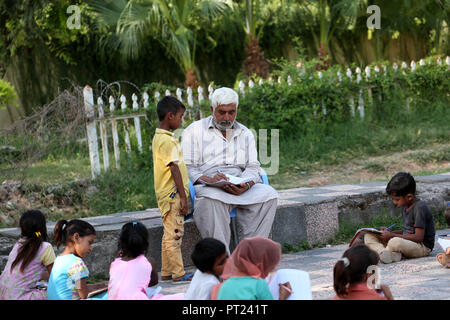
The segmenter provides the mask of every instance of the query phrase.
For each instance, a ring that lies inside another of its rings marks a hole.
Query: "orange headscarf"
[[[281,258],[281,245],[278,243],[266,238],[257,236],[257,237],[243,239],[238,245],[226,262],[222,276],[223,279],[227,279],[233,276],[250,276],[256,278],[266,278],[270,272],[272,272],[279,263]]]

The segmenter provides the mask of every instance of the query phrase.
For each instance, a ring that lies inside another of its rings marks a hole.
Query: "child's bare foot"
[[[448,255],[441,253],[437,255],[437,259],[439,263],[447,268],[450,268],[450,257]]]

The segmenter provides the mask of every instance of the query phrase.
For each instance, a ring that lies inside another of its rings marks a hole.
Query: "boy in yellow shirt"
[[[185,274],[184,267],[181,251],[181,244],[184,231],[184,217],[188,212],[188,205],[189,185],[188,174],[179,142],[171,130],[175,130],[180,127],[185,110],[185,106],[173,96],[166,96],[159,101],[157,105],[157,112],[160,123],[159,128],[156,129],[152,144],[154,171],[154,181],[155,191],[159,209],[162,215],[164,232],[162,240],[162,251],[161,256],[162,260],[161,275],[161,280],[171,280],[175,282],[188,281],[192,280],[192,274]]]

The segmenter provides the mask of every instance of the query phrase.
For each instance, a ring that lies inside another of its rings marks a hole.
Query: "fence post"
[[[201,120],[203,117],[203,113],[201,107],[201,103],[204,99],[203,92],[204,92],[203,87],[199,86],[197,89],[198,91],[198,95],[199,111],[199,115]]]
[[[131,153],[131,146],[129,132],[129,126],[128,119],[124,119],[125,125],[124,124],[125,139],[125,143],[127,154],[130,155]],[[124,95],[122,94],[120,98],[121,104],[121,109],[124,110],[127,108],[126,105],[126,99]]]
[[[193,97],[192,88],[190,87],[188,87],[186,91],[187,95],[187,101],[189,108],[188,112],[189,114],[189,118],[191,119],[195,119],[195,115],[193,111],[194,102]]]
[[[176,91],[176,95],[178,100],[183,103],[182,94],[182,90],[179,88],[177,88]]]
[[[212,95],[214,91],[213,85],[210,83],[208,87],[208,94],[209,92],[208,97],[209,101],[213,100],[212,99]]]
[[[109,169],[109,155],[107,137],[107,132],[104,118],[103,101],[101,97],[98,97],[97,102],[99,113],[100,124],[100,128],[101,140],[103,157],[104,169],[105,171]]]
[[[243,81],[241,81],[243,80],[239,81],[239,86],[241,95],[244,96],[245,96],[245,85]]]
[[[359,90],[358,107],[358,111],[359,109],[361,119],[364,119],[364,101],[362,91],[362,89]],[[361,74],[361,70],[358,66],[355,71],[356,71],[357,75],[357,81],[358,85],[360,83],[362,79]]]
[[[144,103],[143,101],[144,109],[148,109],[149,105],[148,98],[149,100],[149,96],[146,91],[145,93],[144,91],[143,97]]]
[[[138,116],[136,116],[135,118],[134,116],[135,131],[138,147],[139,152],[142,153],[142,141],[140,124],[140,120]],[[134,92],[132,95],[133,105],[133,109],[136,113],[139,107],[137,101],[137,96]]]
[[[117,124],[117,120],[113,119],[112,121],[111,119],[111,124],[113,143],[114,155],[115,159],[116,169],[120,170],[120,155],[119,142]],[[110,113],[115,111],[115,101],[114,99],[111,95],[109,98],[110,109]]]
[[[95,114],[93,94],[91,86],[86,85],[83,90],[84,102],[85,111],[86,115],[86,120],[87,138],[90,158],[92,178],[95,179],[98,174],[100,174],[100,165],[98,147],[97,134],[95,118]]]
[[[355,104],[353,95],[350,95],[349,101],[350,103],[350,108],[351,116],[354,117],[355,115]],[[350,83],[352,80],[352,72],[350,68],[348,68],[346,74],[349,79]]]
[[[327,111],[325,103],[323,97],[321,101],[322,112],[325,117],[327,115]],[[318,73],[318,77],[321,82],[322,80],[323,74],[320,70]]]
[[[369,86],[367,90],[368,94],[368,105],[372,106],[372,108],[374,107],[373,96],[372,88]],[[367,82],[371,76],[371,70],[369,66],[366,66],[364,71],[365,73],[365,78]]]

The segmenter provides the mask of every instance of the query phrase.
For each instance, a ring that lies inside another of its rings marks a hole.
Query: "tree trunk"
[[[10,121],[12,125],[15,121],[12,113],[11,107],[7,104],[6,105],[6,109],[8,113],[10,120]]]
[[[200,84],[198,80],[193,69],[188,69],[185,75],[185,86],[193,89],[198,87]]]
[[[316,65],[316,70],[327,70],[331,65],[331,60],[326,48],[326,45],[323,43],[321,43],[319,48],[318,51],[318,56],[321,63]]]
[[[250,36],[250,38],[246,46],[246,57],[243,63],[243,67],[245,75],[249,77],[255,74],[260,77],[265,78],[269,75],[269,65],[268,61],[264,58],[264,54],[261,49],[259,45],[259,41],[257,37]]]

